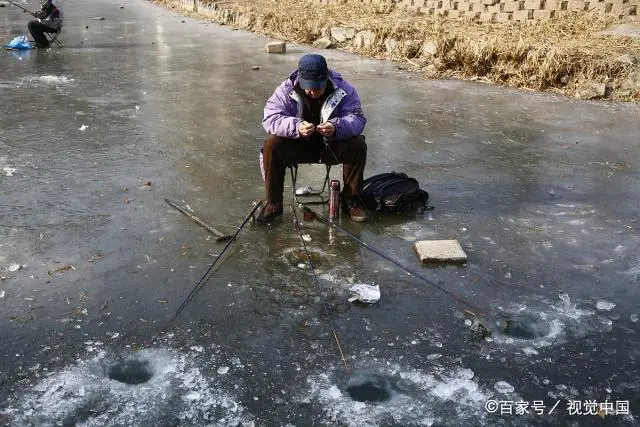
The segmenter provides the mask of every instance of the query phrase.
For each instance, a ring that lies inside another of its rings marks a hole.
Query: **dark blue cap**
[[[319,89],[325,86],[328,79],[328,67],[325,59],[322,55],[314,54],[308,54],[301,57],[298,64],[298,80],[301,88],[306,90],[313,89]]]

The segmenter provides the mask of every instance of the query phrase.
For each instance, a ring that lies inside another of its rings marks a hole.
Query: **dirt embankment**
[[[610,99],[640,102],[640,22],[593,15],[565,16],[538,23],[486,23],[409,14],[395,9],[393,2],[382,0],[375,5],[361,3],[357,0],[345,0],[327,5],[298,0],[243,0],[214,2],[207,0],[153,0],[158,3],[183,13],[283,40],[330,48],[335,47],[364,55],[398,61],[400,66],[420,72],[429,78],[448,77],[482,81],[540,91],[550,91],[585,99]],[[623,30],[614,35],[600,34],[613,26],[621,26]]]

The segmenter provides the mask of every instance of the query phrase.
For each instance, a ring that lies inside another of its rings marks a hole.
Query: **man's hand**
[[[330,122],[326,122],[318,125],[316,129],[319,134],[326,137],[332,137],[335,133],[336,129],[334,124]]]
[[[298,129],[299,132],[302,137],[307,137],[313,134],[316,129],[314,125],[311,123],[304,121],[299,122]]]

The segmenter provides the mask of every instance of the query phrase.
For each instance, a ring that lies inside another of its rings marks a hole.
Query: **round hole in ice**
[[[497,321],[499,333],[506,336],[523,339],[533,339],[543,337],[550,333],[550,326],[541,319],[530,315],[513,315],[509,316],[505,316]]]
[[[153,376],[153,371],[148,360],[134,358],[130,358],[113,365],[108,369],[108,377],[113,380],[128,384],[139,384],[149,381]]]
[[[380,402],[390,400],[391,393],[387,381],[380,377],[374,376],[375,377],[363,378],[359,378],[346,387],[347,392],[353,400],[360,402]]]

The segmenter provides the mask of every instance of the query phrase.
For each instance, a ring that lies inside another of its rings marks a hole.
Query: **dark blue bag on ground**
[[[362,200],[366,208],[371,210],[390,213],[420,211],[425,209],[430,195],[425,191],[421,189],[417,180],[408,176],[404,173],[389,172],[375,175],[368,178],[363,181]]]

